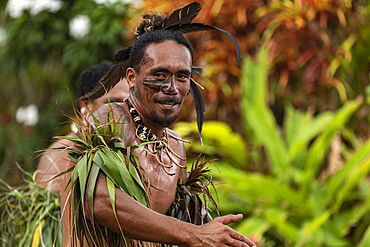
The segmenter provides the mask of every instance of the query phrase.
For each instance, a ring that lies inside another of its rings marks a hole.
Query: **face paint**
[[[171,85],[173,80],[173,76],[170,76],[168,79],[164,80],[155,80],[147,78],[144,78],[143,81],[143,85],[149,88],[158,92],[158,91],[167,92],[171,89],[172,85]]]

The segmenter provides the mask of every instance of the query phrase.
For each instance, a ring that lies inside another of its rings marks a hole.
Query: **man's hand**
[[[243,235],[229,227],[227,224],[237,222],[242,219],[243,215],[239,214],[237,215],[228,215],[216,218],[210,222],[198,227],[197,232],[195,232],[195,236],[194,241],[190,246],[215,247],[222,246],[245,247],[257,247],[253,242]]]

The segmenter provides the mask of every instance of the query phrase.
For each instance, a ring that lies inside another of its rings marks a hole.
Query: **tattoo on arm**
[[[123,123],[124,121],[124,135],[123,140],[126,142],[127,141],[130,134],[130,129],[129,120],[130,120],[128,116],[125,116]]]

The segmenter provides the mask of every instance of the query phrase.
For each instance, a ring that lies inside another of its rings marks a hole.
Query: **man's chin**
[[[162,117],[157,115],[153,115],[152,117],[152,121],[153,120],[161,125],[163,126],[161,127],[168,127],[173,124],[176,120],[178,116],[178,114],[176,114],[171,116],[169,115],[164,116]]]

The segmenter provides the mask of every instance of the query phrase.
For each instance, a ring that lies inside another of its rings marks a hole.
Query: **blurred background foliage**
[[[234,227],[263,246],[370,246],[370,194],[368,174],[370,167],[370,117],[369,113],[370,93],[370,26],[370,4],[364,0],[199,0],[203,8],[195,20],[225,29],[236,37],[240,44],[244,59],[241,67],[237,67],[233,44],[220,32],[203,32],[187,36],[196,50],[195,65],[204,67],[203,75],[194,79],[207,88],[202,91],[207,104],[203,135],[206,146],[201,146],[197,136],[192,98],[188,98],[174,129],[192,142],[187,148],[190,163],[202,151],[209,158],[216,158],[214,173],[221,213],[243,213],[246,217]],[[185,0],[160,2],[152,0],[125,2],[119,1],[85,0],[58,1],[61,6],[37,11],[31,7],[11,16],[9,9],[10,1],[1,1],[0,30],[0,57],[1,64],[0,117],[0,177],[12,184],[20,183],[21,179],[15,164],[18,163],[31,172],[35,167],[35,161],[27,162],[37,155],[36,151],[47,147],[52,136],[68,132],[65,114],[72,114],[71,107],[75,102],[76,88],[79,73],[87,67],[103,60],[111,61],[116,50],[132,44],[133,31],[141,13],[154,9],[167,13],[190,2]],[[34,125],[26,124],[15,117],[18,109],[32,104],[37,106],[39,117]],[[89,29],[73,32],[71,22],[88,23]]]

